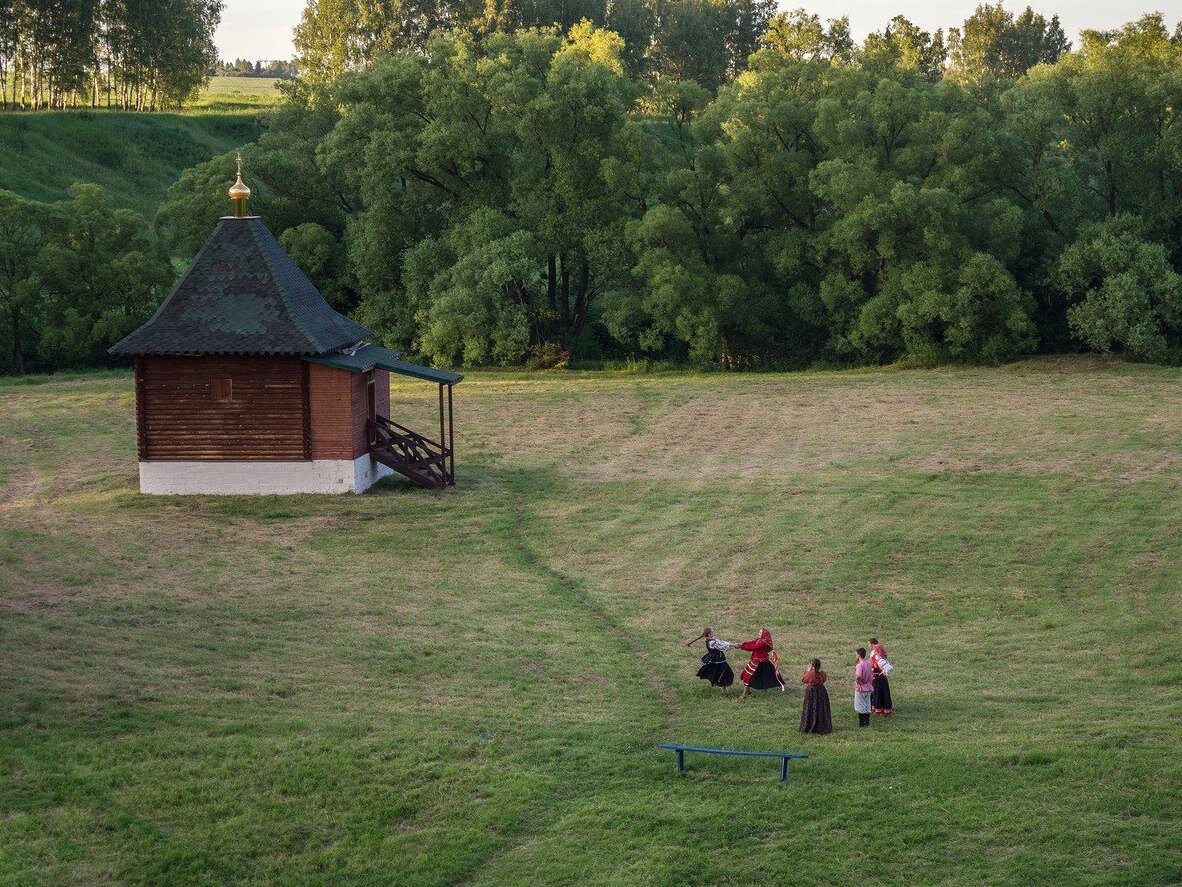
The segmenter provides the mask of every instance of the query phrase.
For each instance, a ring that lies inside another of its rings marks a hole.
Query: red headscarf
[[[884,660],[888,659],[887,655],[885,651],[884,647],[881,643],[877,643],[873,645],[872,649],[880,658]]]
[[[770,647],[773,646],[772,636],[769,630],[765,628],[761,629],[757,638],[758,641],[764,643]]]

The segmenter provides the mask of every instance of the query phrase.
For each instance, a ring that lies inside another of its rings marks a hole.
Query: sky
[[[300,18],[306,0],[226,0],[221,24],[214,38],[223,59],[289,59],[293,56],[292,31]],[[925,30],[957,25],[971,14],[980,0],[945,0],[941,4],[927,0],[836,0],[826,3],[803,0],[782,0],[781,8],[802,7],[825,18],[849,15],[854,36],[860,39],[870,32],[879,29],[895,14],[902,14]],[[1113,0],[1034,0],[1028,4],[1047,17],[1057,12],[1070,38],[1074,40],[1080,30],[1085,28],[1108,29],[1137,18],[1145,11],[1161,11],[1170,24],[1182,20],[1182,0],[1145,0],[1145,5],[1120,3]],[[1027,0],[1009,0],[1006,6],[1015,11],[1026,8]]]

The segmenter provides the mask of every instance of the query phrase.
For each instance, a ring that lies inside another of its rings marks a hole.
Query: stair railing
[[[454,484],[454,477],[450,465],[451,452],[449,448],[383,416],[367,419],[367,432],[371,450],[383,452],[393,457],[391,461],[398,463],[399,469],[408,469],[413,480],[416,473],[426,474],[435,486],[441,487]]]

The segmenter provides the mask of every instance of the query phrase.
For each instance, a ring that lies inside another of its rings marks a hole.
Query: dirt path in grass
[[[653,678],[655,670],[649,661],[650,649],[629,633],[628,627],[590,593],[583,580],[556,567],[548,558],[543,518],[539,517],[531,503],[548,501],[545,493],[554,494],[554,489],[527,489],[514,491],[507,523],[500,528],[516,567],[538,577],[547,591],[566,607],[577,611],[596,625],[600,636],[611,639],[620,656],[627,656],[635,677],[633,684],[642,688],[653,704],[650,710],[623,712],[623,717],[637,725],[636,749],[656,745],[672,725],[675,714],[676,694],[671,686]],[[461,883],[468,885],[479,884],[509,856],[539,838],[546,826],[561,818],[562,809],[586,802],[584,796],[563,800],[555,799],[528,818],[502,848],[488,858]],[[657,405],[657,400],[645,386],[638,386],[638,408],[628,413],[629,430],[626,438],[645,434],[647,416]],[[566,454],[562,461],[565,467],[577,463],[580,456],[592,457],[595,443],[585,440],[579,454]]]

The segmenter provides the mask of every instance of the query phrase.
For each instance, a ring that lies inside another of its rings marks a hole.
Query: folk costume
[[[873,672],[872,667],[868,659],[860,659],[857,663],[855,670],[855,692],[854,706],[859,718],[859,727],[868,726],[870,722],[871,704],[871,697],[873,686]]]
[[[871,702],[871,711],[876,714],[889,715],[893,713],[893,708],[889,682],[883,666],[888,661],[884,647],[881,643],[875,643],[872,648],[869,659],[872,667],[873,679]]]
[[[707,652],[701,658],[702,667],[697,672],[697,677],[710,681],[711,686],[729,688],[734,682],[734,671],[726,659],[725,652],[733,645],[710,635],[706,641]]]
[[[804,697],[799,731],[804,733],[827,734],[832,732],[832,719],[829,695],[824,685],[828,676],[823,670],[817,671],[811,669],[802,676],[801,680],[807,687]]]
[[[762,628],[757,638],[741,643],[740,648],[751,653],[751,657],[741,675],[742,682],[748,689],[763,690],[778,688],[786,692],[786,688],[780,676],[776,663],[778,656],[775,652],[770,631]]]

